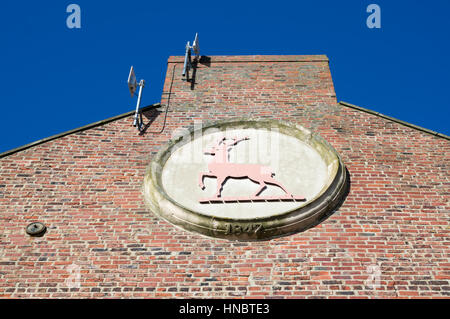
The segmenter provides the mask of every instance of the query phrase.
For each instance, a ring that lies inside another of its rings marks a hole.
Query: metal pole
[[[190,66],[189,64],[190,64],[189,57],[190,59],[190,44],[188,40],[186,47],[186,49],[184,63],[182,76],[185,76],[188,71],[188,70]]]
[[[140,101],[141,101],[142,90],[145,85],[145,81],[142,79],[139,84],[140,87],[138,97],[135,114],[134,123],[133,121],[133,126],[135,126],[137,125],[140,130],[140,128],[142,123],[140,123],[139,116]]]

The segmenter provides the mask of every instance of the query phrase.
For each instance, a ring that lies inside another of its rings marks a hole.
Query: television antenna
[[[140,132],[142,127],[143,122],[142,119],[142,115],[140,112],[140,105],[142,93],[142,90],[145,85],[145,82],[142,78],[139,83],[137,82],[133,66],[131,66],[131,67],[128,79],[128,87],[132,98],[134,96],[137,88],[137,86],[139,86],[139,90],[138,97],[135,114],[133,124],[133,126],[137,127]]]
[[[198,60],[200,55],[200,51],[198,37],[198,33],[196,33],[195,38],[193,42],[193,45],[191,47],[189,40],[186,45],[186,46],[184,63],[182,77],[186,76],[186,73],[188,78],[189,76],[189,70],[194,67],[193,66],[191,60],[191,50],[193,50],[196,55],[196,59]]]

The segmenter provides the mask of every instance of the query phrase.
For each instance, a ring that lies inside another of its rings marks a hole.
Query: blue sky
[[[377,111],[450,136],[450,101],[448,91],[450,72],[450,0],[418,1],[411,0],[371,1],[352,0],[342,1],[198,1],[60,1],[3,1],[0,5],[0,104],[2,113],[0,118],[1,152],[65,131],[133,110],[137,101],[130,98],[126,83],[130,66],[134,64],[138,78],[147,80],[141,104],[145,106],[160,100],[169,55],[183,55],[186,41],[192,41],[195,33],[199,33],[202,55],[297,54],[326,54],[330,59],[330,66],[338,99]],[[81,29],[69,29],[66,25],[66,7],[73,2],[81,7]],[[370,29],[366,26],[367,6],[373,2],[381,7],[381,29]]]

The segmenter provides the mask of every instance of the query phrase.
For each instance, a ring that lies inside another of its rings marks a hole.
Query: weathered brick
[[[342,298],[449,297],[449,280],[450,144],[448,140],[337,103],[327,59],[323,56],[247,56],[203,58],[197,69],[195,82],[187,82],[181,79],[182,57],[170,57],[161,100],[162,109],[144,111],[145,122],[150,124],[142,135],[132,125],[132,115],[46,142],[0,158],[0,216],[3,230],[0,236],[0,298],[41,297],[63,298],[72,297],[173,297],[220,298],[229,297],[282,298],[289,297]],[[297,123],[320,133],[340,154],[350,174],[351,184],[349,194],[340,207],[317,226],[300,233],[263,242],[239,243],[209,238],[174,227],[145,209],[141,189],[144,173],[151,159],[177,128],[191,127],[195,120],[207,122],[244,117],[277,119]],[[49,228],[43,238],[31,238],[23,231],[26,225],[35,219],[45,223]],[[80,288],[70,285],[78,269]],[[380,273],[379,283],[372,276]]]

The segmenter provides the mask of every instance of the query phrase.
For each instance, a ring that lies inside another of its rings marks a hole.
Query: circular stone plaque
[[[289,234],[305,229],[313,225],[325,214],[331,211],[343,200],[347,183],[346,170],[337,152],[321,137],[300,126],[278,121],[242,121],[222,122],[195,130],[186,131],[182,136],[173,139],[159,151],[147,169],[143,187],[145,201],[148,208],[170,222],[188,230],[198,232],[205,235],[236,240],[262,240]]]

